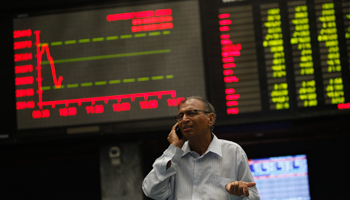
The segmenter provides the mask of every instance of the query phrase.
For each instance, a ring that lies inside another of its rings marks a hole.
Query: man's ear
[[[214,113],[210,113],[206,116],[208,117],[208,124],[210,127],[213,126],[215,118],[215,114]]]

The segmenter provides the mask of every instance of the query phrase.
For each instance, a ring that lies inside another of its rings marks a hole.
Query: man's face
[[[185,114],[184,115],[181,121],[179,121],[179,126],[185,138],[189,139],[194,138],[199,136],[203,136],[206,134],[210,134],[210,128],[212,124],[212,113],[208,114],[199,111],[195,116],[190,117]],[[190,99],[186,101],[180,106],[178,113],[185,113],[186,111],[193,110],[200,110],[205,111],[205,108],[203,104],[200,100],[194,99]]]

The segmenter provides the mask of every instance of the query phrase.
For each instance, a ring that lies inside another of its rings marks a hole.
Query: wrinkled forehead
[[[205,107],[202,101],[195,99],[189,99],[187,100],[181,104],[180,104],[179,108],[178,113],[185,112],[189,110],[195,110],[193,109],[201,110],[205,110]]]

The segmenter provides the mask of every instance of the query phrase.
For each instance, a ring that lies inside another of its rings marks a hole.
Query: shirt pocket
[[[207,192],[209,200],[225,200],[230,199],[229,194],[226,190],[225,187],[226,185],[234,180],[228,178],[211,175],[209,179],[209,187]]]

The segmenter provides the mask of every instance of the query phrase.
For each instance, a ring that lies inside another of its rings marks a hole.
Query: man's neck
[[[200,155],[200,156],[204,154],[207,150],[212,140],[212,136],[211,133],[209,133],[204,136],[202,136],[199,138],[194,138],[188,141],[190,146],[191,150],[194,151]]]

